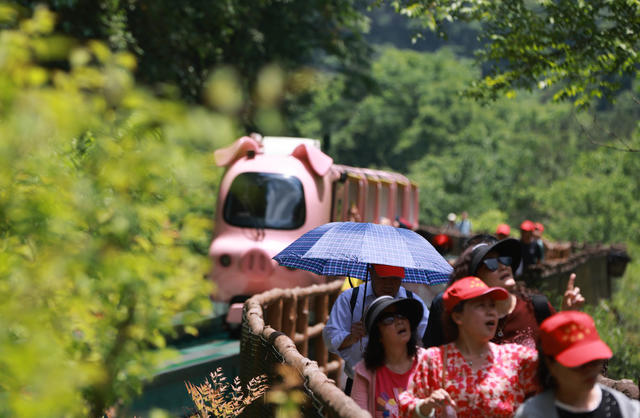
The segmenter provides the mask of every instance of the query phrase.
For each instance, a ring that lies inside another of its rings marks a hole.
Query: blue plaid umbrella
[[[368,279],[368,265],[373,263],[405,267],[405,282],[419,283],[433,285],[446,283],[452,270],[450,265],[427,240],[415,232],[408,229],[370,223],[344,222],[334,222],[319,226],[305,233],[274,257],[280,265],[307,270],[320,275],[357,277],[364,280]]]

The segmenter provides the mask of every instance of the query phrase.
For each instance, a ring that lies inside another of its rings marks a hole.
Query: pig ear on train
[[[333,159],[317,148],[307,144],[300,144],[293,150],[292,155],[296,158],[304,162],[307,162],[316,175],[323,176],[328,173],[333,163]]]
[[[214,158],[217,166],[226,167],[230,165],[235,161],[245,155],[249,151],[259,152],[260,144],[255,139],[245,136],[235,141],[231,146],[214,151]]]

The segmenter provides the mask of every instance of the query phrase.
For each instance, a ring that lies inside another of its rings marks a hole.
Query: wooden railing
[[[340,292],[342,281],[336,280],[327,284],[293,289],[276,289],[254,296],[245,302],[243,316],[243,327],[241,345],[241,368],[243,377],[247,379],[262,373],[273,378],[275,364],[279,362],[295,367],[304,379],[308,395],[316,403],[305,411],[305,415],[348,417],[369,417],[369,413],[363,410],[339,388],[342,365],[342,361],[337,355],[328,352],[322,337],[322,331],[329,315],[330,309]]]

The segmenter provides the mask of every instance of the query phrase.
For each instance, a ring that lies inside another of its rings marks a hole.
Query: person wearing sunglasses
[[[501,287],[509,292],[509,297],[498,305],[500,317],[495,336],[491,341],[498,344],[507,343],[516,343],[533,348],[537,346],[539,325],[544,319],[557,312],[543,295],[535,294],[529,290],[517,285],[514,276],[514,272],[520,264],[522,256],[522,248],[519,240],[511,238],[500,240],[490,236],[485,236],[465,249],[453,265],[454,269],[450,277],[449,285],[463,277],[476,276],[483,280],[489,287]],[[428,347],[441,345],[444,341],[442,326],[442,297],[438,296],[433,300],[430,310],[430,316],[423,339],[423,346]],[[579,288],[574,286],[575,274],[570,276],[567,290],[564,295],[562,309],[576,309],[583,305],[584,301]]]
[[[399,417],[398,395],[406,389],[410,376],[416,366],[416,354],[423,348],[418,348],[416,330],[422,318],[424,309],[421,303],[416,299],[381,296],[374,300],[365,312],[365,326],[369,339],[362,359],[354,368],[354,380],[351,395],[355,402],[362,408],[370,412],[373,417]]]
[[[501,287],[490,287],[478,277],[465,277],[455,282],[444,292],[443,301],[445,312],[445,333],[448,343],[420,351],[418,355],[418,365],[410,380],[408,389],[399,396],[402,416],[420,418],[429,416],[486,417],[511,417],[518,407],[526,398],[536,394],[541,389],[536,376],[538,355],[535,349],[516,344],[495,344],[490,341],[496,331],[498,320],[497,303],[508,299],[509,293]]]
[[[605,361],[614,355],[608,345],[600,339],[593,320],[588,314],[575,311],[565,311],[556,314],[543,321],[540,327],[540,358],[539,371],[540,381],[545,391],[525,402],[516,413],[516,418],[601,417],[618,417],[623,418],[640,417],[640,403],[613,389],[597,383],[597,378],[602,370]]]

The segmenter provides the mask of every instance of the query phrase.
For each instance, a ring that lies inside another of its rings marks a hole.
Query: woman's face
[[[391,306],[383,311],[378,320],[377,325],[379,329],[381,337],[381,342],[384,347],[390,347],[397,345],[406,346],[411,337],[411,328],[409,320],[403,315],[398,312],[396,306]]]
[[[480,264],[475,274],[480,278],[490,287],[500,287],[509,291],[513,290],[516,284],[510,264],[506,265],[502,263],[506,260],[500,258],[504,256],[494,251],[488,253]]]
[[[559,388],[565,388],[572,391],[583,390],[584,392],[591,390],[596,383],[597,377],[603,368],[604,360],[596,360],[577,367],[571,368],[562,365],[558,362],[545,357],[545,360],[550,373],[554,379]]]
[[[465,301],[462,312],[452,312],[452,319],[457,325],[460,334],[464,334],[480,341],[489,341],[495,334],[498,322],[498,313],[495,301],[490,295],[486,295]]]

